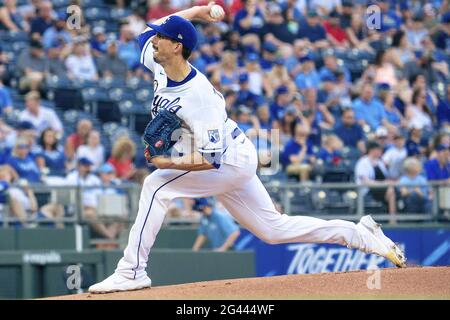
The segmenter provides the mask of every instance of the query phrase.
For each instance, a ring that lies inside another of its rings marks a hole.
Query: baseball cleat
[[[376,223],[370,215],[366,215],[360,219],[358,225],[366,229],[369,233],[373,235],[373,239],[376,247],[370,252],[384,257],[390,261],[395,265],[400,268],[406,267],[406,259],[405,255],[402,251],[392,240],[385,236],[381,228],[381,224]]]
[[[122,276],[118,274],[114,273],[103,281],[93,285],[89,287],[88,291],[91,293],[108,293],[122,291],[129,291],[142,289],[151,287],[151,279],[146,275],[137,279],[129,279]]]

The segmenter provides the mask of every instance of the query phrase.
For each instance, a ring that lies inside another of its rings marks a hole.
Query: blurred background
[[[403,246],[411,264],[448,265],[450,261],[450,79],[450,4],[448,0],[421,1],[411,0],[294,0],[278,1],[246,0],[216,1],[227,11],[225,21],[211,25],[195,23],[200,41],[189,62],[206,75],[226,100],[229,115],[257,146],[260,162],[258,173],[281,213],[358,221],[364,214],[371,214],[386,227],[386,233]],[[154,88],[152,74],[140,64],[139,35],[150,21],[206,1],[170,0],[55,0],[0,0],[0,298],[28,298],[80,292],[112,272],[121,255],[136,213],[142,182],[155,168],[145,163],[141,134],[149,120]],[[149,272],[155,285],[161,285],[215,279],[366,269],[369,265],[390,266],[381,258],[340,247],[308,244],[266,245],[238,226],[223,206],[214,199],[176,199],[169,208],[164,226],[150,255]]]

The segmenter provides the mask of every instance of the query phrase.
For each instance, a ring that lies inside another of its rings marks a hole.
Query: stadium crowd
[[[227,13],[224,22],[206,25],[196,22],[200,40],[189,61],[208,77],[225,98],[229,114],[255,143],[259,150],[261,167],[271,167],[277,149],[282,169],[273,177],[284,180],[366,183],[395,182],[384,189],[364,190],[368,198],[384,203],[390,213],[397,213],[400,198],[406,212],[429,212],[432,193],[426,182],[433,181],[448,182],[450,177],[450,2],[446,0],[423,1],[415,0],[284,0],[274,1],[252,0],[217,0]],[[118,184],[128,181],[141,181],[152,168],[145,163],[139,137],[147,121],[153,95],[152,74],[140,64],[141,43],[138,36],[150,21],[205,1],[169,0],[130,1],[126,0],[4,0],[0,10],[0,200],[5,201],[5,193],[14,181],[51,184],[57,176],[70,185],[97,186],[105,182]],[[39,209],[29,188],[9,193],[16,201],[12,211],[16,217],[23,218],[26,210],[55,219],[63,214],[57,205],[50,203]],[[83,196],[84,216],[94,219],[96,203],[91,193]],[[120,229],[118,225],[101,225],[97,231],[105,237],[114,238]],[[82,14],[79,22],[66,9],[75,4]],[[378,16],[372,19],[366,8],[375,4]]]

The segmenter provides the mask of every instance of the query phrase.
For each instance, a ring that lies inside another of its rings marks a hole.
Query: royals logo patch
[[[220,141],[220,136],[218,128],[213,130],[208,130],[209,141],[213,143],[218,143],[216,142]]]

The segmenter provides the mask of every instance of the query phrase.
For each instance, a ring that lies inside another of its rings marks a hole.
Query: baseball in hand
[[[217,19],[222,18],[225,14],[225,13],[223,9],[220,5],[213,5],[210,10],[210,13],[209,13],[212,18]]]

